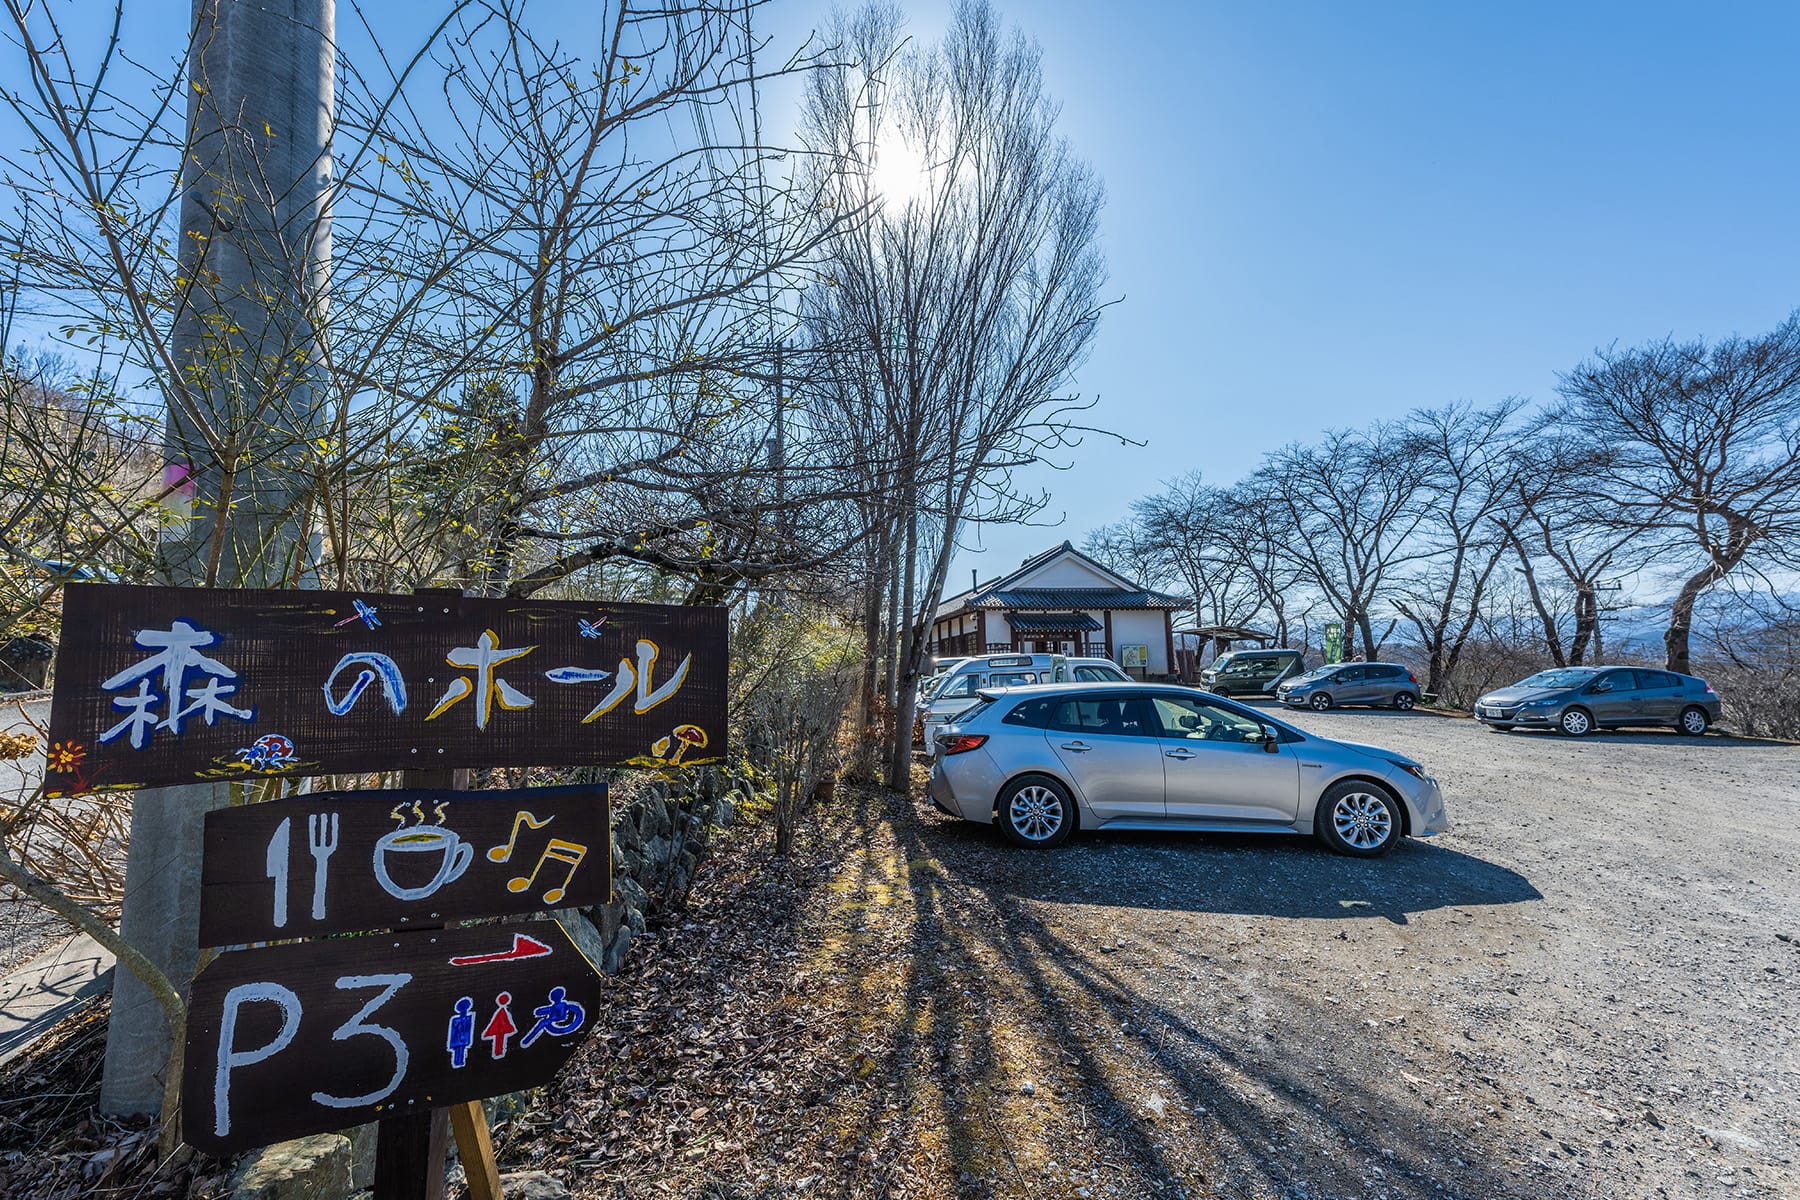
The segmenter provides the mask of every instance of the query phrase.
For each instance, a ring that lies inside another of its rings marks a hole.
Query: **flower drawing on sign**
[[[86,755],[85,747],[76,742],[58,742],[53,744],[48,756],[48,771],[60,774],[70,774],[76,772]]]
[[[199,651],[219,641],[218,634],[177,618],[168,630],[143,630],[135,635],[134,644],[157,653],[101,682],[102,690],[120,690],[135,682],[136,691],[112,698],[112,706],[128,715],[98,737],[104,744],[126,736],[134,749],[143,750],[157,729],[168,730],[179,736],[186,719],[199,715],[209,727],[221,715],[252,722],[255,710],[235,708],[224,698],[236,692],[237,672]],[[195,686],[189,687],[190,676],[202,676]],[[156,708],[166,705],[166,711],[159,715]]]
[[[483,632],[475,646],[454,648],[445,658],[450,665],[475,671],[474,683],[466,676],[456,676],[425,720],[437,718],[456,704],[472,695],[476,696],[476,727],[484,731],[495,703],[505,710],[516,711],[531,707],[534,701],[513,687],[495,673],[494,668],[527,655],[536,649],[536,645],[519,648],[500,648],[498,635],[491,629]]]
[[[585,725],[612,711],[636,691],[633,711],[639,714],[647,712],[673,697],[685,682],[693,656],[689,654],[662,685],[652,688],[651,683],[661,647],[649,640],[641,639],[636,642],[636,665],[621,658],[616,676],[613,672],[570,666],[559,667],[545,672],[546,677],[558,684],[573,684],[601,682],[609,678],[615,678],[613,686],[601,702],[581,720]]]

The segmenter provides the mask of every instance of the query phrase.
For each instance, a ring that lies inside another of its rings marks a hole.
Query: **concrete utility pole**
[[[297,582],[305,570],[301,532],[309,482],[299,470],[318,427],[320,344],[330,260],[329,196],[335,63],[334,0],[195,0],[188,68],[187,148],[183,166],[181,267],[190,300],[174,321],[173,344],[198,416],[171,402],[165,436],[165,482],[192,487],[193,520],[165,534],[160,553],[167,582],[184,585],[275,586]],[[134,802],[121,932],[185,991],[197,962],[197,908],[203,813],[226,802],[228,785],[194,785],[141,791]],[[172,1042],[160,1007],[145,986],[123,969],[117,971],[101,1103],[111,1113],[156,1112],[161,1104]]]

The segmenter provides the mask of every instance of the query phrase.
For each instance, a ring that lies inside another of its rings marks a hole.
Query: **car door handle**
[[[1079,740],[1074,742],[1062,744],[1061,748],[1067,750],[1079,753],[1086,753],[1092,748]]]
[[[1184,749],[1165,751],[1165,756],[1171,758],[1182,760],[1192,759],[1198,756],[1193,751]]]

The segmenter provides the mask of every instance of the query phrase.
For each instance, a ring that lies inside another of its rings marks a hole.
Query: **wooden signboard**
[[[294,590],[229,590],[70,583],[67,588],[52,704],[47,785],[50,794],[267,776],[517,765],[698,765],[724,755],[727,623],[725,609],[462,597],[453,593],[402,595]]]
[[[600,976],[555,921],[337,938],[221,954],[195,977],[189,1013],[182,1085],[183,1139],[209,1154],[223,1155],[259,1145],[542,1085],[553,1076],[596,1022],[601,999]]]
[[[438,925],[455,918],[508,915],[561,907],[586,907],[611,899],[610,826],[606,788],[602,785],[475,792],[419,789],[317,793],[285,800],[215,810],[206,814],[200,903],[200,945],[214,946],[413,925]]]

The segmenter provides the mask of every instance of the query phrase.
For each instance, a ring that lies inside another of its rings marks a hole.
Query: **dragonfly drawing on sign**
[[[581,636],[585,638],[598,639],[601,635],[601,628],[607,621],[607,616],[603,616],[591,621],[585,618],[578,618],[578,626]]]
[[[360,599],[356,599],[352,601],[354,611],[350,616],[334,623],[334,627],[340,627],[356,620],[361,619],[368,629],[378,628],[382,623],[377,615],[377,609]]]

